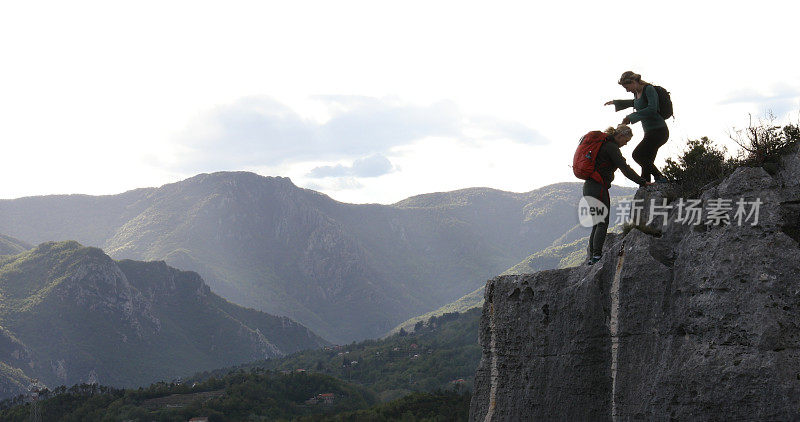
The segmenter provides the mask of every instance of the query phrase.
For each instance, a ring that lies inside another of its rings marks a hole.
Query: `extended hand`
[[[630,119],[629,121],[628,117],[626,117],[622,120],[622,124],[626,124],[624,125],[630,124]]]
[[[611,101],[607,101],[607,102],[603,104],[607,106],[609,105],[613,105],[614,103],[614,101],[612,100]]]

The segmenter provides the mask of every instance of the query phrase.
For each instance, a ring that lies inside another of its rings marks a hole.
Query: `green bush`
[[[333,422],[356,421],[383,421],[456,422],[469,420],[469,409],[471,396],[470,392],[446,391],[439,390],[432,392],[416,392],[390,402],[377,405],[367,409],[341,413],[334,415],[317,415],[302,417],[295,420],[301,422]]]
[[[663,174],[672,183],[676,190],[675,195],[681,197],[698,197],[703,187],[710,183],[719,181],[733,172],[737,165],[737,161],[732,159],[725,159],[725,147],[717,147],[707,136],[697,140],[689,140],[685,149],[679,156],[676,161],[671,158],[667,159]]]
[[[750,123],[747,128],[734,131],[731,137],[741,148],[738,159],[739,165],[763,167],[768,173],[772,174],[776,171],[782,155],[790,151],[793,146],[797,145],[800,140],[800,126],[790,124],[782,127],[774,124],[775,118],[771,113],[765,118],[761,118],[754,124],[751,117]]]
[[[769,114],[766,118],[758,119],[754,124],[752,117],[747,128],[733,131],[730,138],[739,145],[740,149],[736,158],[726,158],[726,148],[715,145],[708,137],[688,141],[686,147],[676,159],[668,158],[662,173],[671,182],[674,189],[670,196],[691,198],[698,197],[705,186],[722,180],[740,166],[756,166],[764,168],[768,173],[773,174],[778,170],[781,156],[791,151],[800,141],[800,124],[790,124],[782,126],[774,124],[775,117]]]

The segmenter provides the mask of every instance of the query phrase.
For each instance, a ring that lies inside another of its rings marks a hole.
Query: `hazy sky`
[[[672,139],[661,151],[657,164],[680,151],[687,138],[705,136],[724,142],[731,128],[746,126],[749,117],[771,110],[783,121],[797,121],[800,104],[800,54],[796,53],[798,2],[685,2],[613,2],[321,1],[241,2],[163,1],[3,2],[0,8],[0,138],[0,198],[59,193],[112,194],[139,187],[158,186],[205,172],[240,170],[291,177],[296,185],[322,191],[341,201],[390,203],[414,194],[478,186],[523,192],[559,181],[576,181],[569,167],[578,138],[587,131],[618,123],[625,116],[602,104],[609,99],[630,97],[616,82],[622,72],[630,69],[671,90],[677,119],[669,121]],[[642,137],[637,124],[633,144]],[[622,150],[630,157],[631,145]]]

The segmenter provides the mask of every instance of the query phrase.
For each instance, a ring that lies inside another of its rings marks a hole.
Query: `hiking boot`
[[[593,256],[588,260],[587,264],[589,265],[593,265],[599,261],[603,257],[600,255],[595,255],[597,256]]]

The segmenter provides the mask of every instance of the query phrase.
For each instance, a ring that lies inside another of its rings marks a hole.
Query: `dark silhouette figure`
[[[625,117],[621,123],[625,124],[634,123],[641,121],[644,132],[644,137],[634,150],[632,154],[633,159],[642,167],[641,177],[647,181],[651,181],[651,176],[655,177],[656,182],[662,182],[667,181],[654,164],[657,155],[658,149],[666,143],[669,137],[669,131],[665,119],[658,113],[659,99],[658,94],[654,86],[642,80],[640,75],[630,71],[626,71],[622,75],[618,83],[624,87],[627,91],[633,93],[635,98],[631,100],[614,100],[606,102],[605,105],[614,105],[616,112],[631,107],[636,110]]]
[[[633,136],[631,129],[626,125],[620,125],[616,128],[610,127],[604,131],[607,136],[597,155],[595,168],[603,180],[602,184],[591,178],[585,181],[583,188],[583,197],[591,197],[601,201],[607,208],[603,220],[594,224],[589,240],[588,251],[588,264],[592,265],[601,259],[603,246],[606,238],[610,215],[610,198],[609,189],[613,180],[615,171],[619,168],[627,178],[641,186],[648,184],[646,180],[639,176],[627,163],[621,153],[620,148],[626,145]]]

